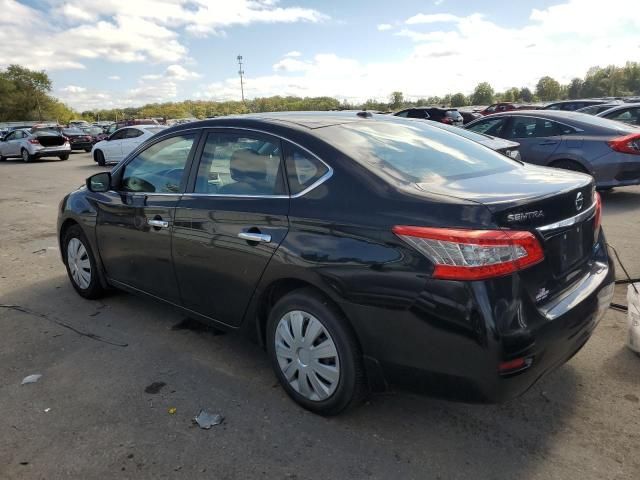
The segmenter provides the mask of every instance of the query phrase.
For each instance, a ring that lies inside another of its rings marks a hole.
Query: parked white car
[[[35,159],[45,157],[57,157],[63,160],[67,160],[71,152],[71,148],[67,138],[55,130],[36,130],[34,133],[27,129],[17,129],[6,134],[0,141],[0,161],[10,158],[20,158],[25,162],[29,162]]]
[[[92,152],[92,156],[95,162],[102,166],[108,163],[117,163],[124,159],[129,153],[142,143],[157,133],[167,128],[166,126],[156,125],[137,125],[122,128],[116,131],[104,140],[97,143],[93,146]]]

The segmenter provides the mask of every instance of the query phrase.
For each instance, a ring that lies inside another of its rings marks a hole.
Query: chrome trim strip
[[[173,135],[196,130],[224,129],[250,131],[275,137],[288,142],[305,151],[326,166],[328,170],[326,174],[321,177],[310,186],[294,195],[238,195],[216,194],[185,192],[182,194],[192,196],[199,196],[247,198],[297,198],[302,197],[322,184],[331,178],[334,172],[333,168],[314,153],[305,147],[287,138],[277,134],[258,129],[245,127],[219,126],[201,126],[203,127],[192,128],[169,133],[153,139],[161,142],[165,138]],[[126,164],[122,159],[111,172],[113,176]],[[151,195],[162,195],[162,193],[148,193]],[[129,155],[138,154],[137,149]],[[172,195],[182,195],[181,194],[170,194]],[[144,194],[144,192],[139,193]]]
[[[569,227],[586,219],[591,216],[595,213],[596,203],[594,202],[588,209],[572,217],[550,224],[538,227],[536,228],[540,233],[545,232],[562,228]]]

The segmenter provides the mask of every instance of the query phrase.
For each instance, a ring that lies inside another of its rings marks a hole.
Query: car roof
[[[604,116],[603,114],[614,112],[619,110],[623,110],[629,108],[635,108],[640,107],[640,103],[624,103],[622,104],[617,104],[614,106],[610,108],[599,113],[598,116]]]

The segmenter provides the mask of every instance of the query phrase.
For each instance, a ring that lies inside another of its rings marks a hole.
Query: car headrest
[[[230,172],[231,178],[237,182],[258,181],[264,181],[267,176],[267,157],[260,155],[249,149],[237,149],[232,155],[230,161]]]

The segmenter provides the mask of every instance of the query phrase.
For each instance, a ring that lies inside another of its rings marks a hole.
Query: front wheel
[[[33,158],[31,154],[25,149],[22,149],[21,152],[21,156],[22,160],[26,163],[31,162]]]
[[[312,289],[300,289],[287,294],[277,302],[270,312],[267,327],[267,346],[273,369],[280,383],[291,398],[306,409],[322,415],[335,415],[362,402],[368,393],[361,352],[345,318],[334,306]]]
[[[103,152],[100,150],[96,150],[94,154],[94,159],[100,167],[101,166],[105,166],[105,158]]]
[[[65,233],[63,240],[64,256],[65,263],[69,277],[73,286],[77,293],[83,297],[90,299],[95,299],[101,297],[104,293],[104,289],[101,284],[98,274],[96,261],[88,241],[79,225],[73,225]]]
[[[64,154],[59,156],[60,160],[68,160],[69,158],[69,154]]]
[[[87,153],[91,152],[92,149],[90,148],[86,148],[83,150]]]

